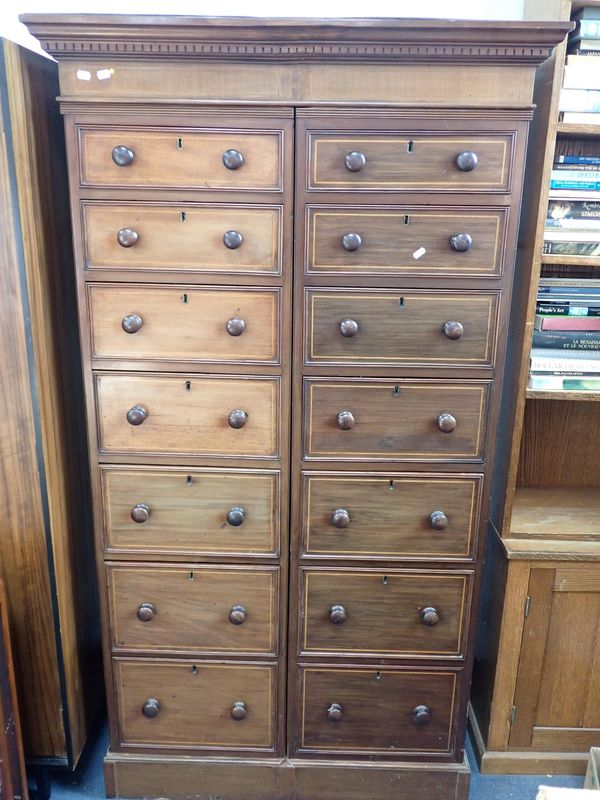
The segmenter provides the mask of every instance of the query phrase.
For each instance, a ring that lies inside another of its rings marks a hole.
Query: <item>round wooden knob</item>
[[[143,319],[139,315],[135,314],[131,314],[126,316],[122,319],[121,326],[124,331],[129,334],[133,334],[139,331],[143,325]]]
[[[444,412],[438,416],[436,420],[438,427],[442,432],[447,433],[453,432],[455,430],[457,422],[456,418],[450,413]]]
[[[233,149],[228,149],[223,155],[223,162],[226,168],[231,170],[235,170],[241,167],[244,163],[244,157],[240,151]]]
[[[412,717],[415,724],[420,726],[429,723],[432,717],[432,712],[427,706],[423,705],[418,705],[413,709],[412,713]]]
[[[429,521],[432,528],[436,530],[443,530],[447,528],[448,523],[448,519],[442,511],[436,510],[431,513],[429,517]]]
[[[467,172],[474,170],[477,166],[478,162],[478,158],[476,153],[472,151],[463,151],[456,158],[456,164],[459,170]]]
[[[337,425],[339,429],[344,430],[349,430],[353,428],[355,424],[355,419],[352,413],[347,410],[343,410],[337,414]]]
[[[142,712],[145,717],[150,718],[154,718],[158,715],[160,708],[160,704],[158,700],[150,698],[144,704],[142,708]]]
[[[228,419],[229,426],[235,429],[239,429],[245,426],[248,419],[248,415],[245,411],[237,409],[230,412]]]
[[[470,250],[472,246],[473,242],[472,237],[467,233],[459,233],[454,235],[450,239],[450,244],[452,249],[458,252],[465,252]]]
[[[332,703],[327,710],[327,716],[328,720],[334,722],[341,721],[343,717],[343,708],[340,704],[336,703]]]
[[[132,508],[131,513],[131,517],[134,522],[139,523],[143,523],[147,521],[150,515],[151,511],[150,507],[144,503],[139,503]]]
[[[352,232],[346,234],[342,236],[341,241],[343,248],[347,251],[353,252],[358,250],[362,245],[362,237],[358,233]]]
[[[236,701],[231,708],[231,716],[234,720],[239,721],[244,720],[247,716],[247,709],[246,704],[242,701]]]
[[[329,611],[329,618],[332,623],[338,625],[344,623],[346,619],[346,612],[345,608],[341,605],[333,605]]]
[[[240,526],[244,523],[246,515],[246,510],[242,507],[233,507],[228,510],[227,516],[227,520],[228,524],[234,527]]]
[[[246,328],[246,324],[244,320],[239,318],[232,318],[227,321],[226,326],[227,333],[231,336],[239,336],[244,333]]]
[[[341,508],[337,508],[333,513],[331,517],[331,521],[334,527],[342,529],[348,527],[350,522],[350,515],[347,509]]]
[[[354,337],[358,333],[359,329],[358,323],[354,320],[350,319],[343,319],[339,324],[339,330],[342,336],[349,338]]]
[[[136,405],[127,411],[126,417],[129,424],[134,426],[138,426],[142,424],[148,416],[148,412],[142,406]]]
[[[118,231],[117,238],[119,245],[123,247],[128,248],[132,247],[138,243],[139,239],[139,234],[134,230],[129,228],[125,228]]]
[[[366,164],[367,158],[361,151],[352,151],[345,155],[344,161],[346,169],[352,172],[357,172],[362,170]]]
[[[112,159],[115,164],[120,167],[128,166],[134,161],[135,155],[133,150],[123,145],[115,146],[112,151]]]
[[[231,609],[229,615],[229,620],[232,624],[237,625],[241,625],[246,621],[247,613],[246,608],[242,605],[234,605]]]
[[[139,607],[137,611],[137,618],[142,622],[146,623],[152,620],[156,614],[156,610],[155,606],[151,603],[142,603]]]
[[[464,327],[460,322],[456,321],[448,321],[444,323],[442,330],[446,337],[452,340],[459,339],[463,335],[464,331]]]
[[[228,230],[223,236],[223,241],[225,246],[229,249],[237,249],[242,245],[243,241],[243,237],[241,233],[237,231],[233,230]]]
[[[423,624],[432,627],[438,624],[439,620],[439,613],[436,608],[432,607],[426,607],[421,610],[421,617]]]

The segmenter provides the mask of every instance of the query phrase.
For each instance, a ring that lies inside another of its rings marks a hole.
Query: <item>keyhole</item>
[[[193,482],[192,476],[190,475],[188,475],[186,479],[186,484],[189,486],[191,486]]]
[[[185,211],[181,211],[179,215],[180,222],[182,222],[182,223],[186,221],[187,216]]]
[[[191,669],[192,674],[196,675],[198,671],[197,666],[195,665],[193,665]]]
[[[188,294],[186,293],[185,292],[182,296],[182,302],[185,304],[189,303],[188,302]]]
[[[401,387],[398,385],[397,384],[394,388],[394,395],[395,397],[399,397],[401,392]]]
[[[190,571],[188,577],[189,580],[194,580],[195,578],[195,573],[192,571]]]
[[[409,140],[407,146],[407,151],[408,153],[412,153],[414,148],[414,142],[411,140]]]
[[[399,300],[399,305],[400,307],[404,307],[404,297],[400,297]]]
[[[381,680],[381,675],[380,671],[377,671],[376,674],[376,680]]]
[[[389,483],[389,487],[388,485],[389,490],[394,490],[395,488],[394,480],[390,478]]]
[[[176,140],[176,145],[177,149],[183,149],[183,139],[180,137],[179,136]]]
[[[386,575],[384,576],[383,577],[383,585],[388,585],[388,576]]]
[[[190,391],[191,389],[191,381],[187,380],[185,384],[185,387],[187,391]]]
[[[405,225],[409,225],[410,219],[409,215],[407,214],[405,215],[404,216],[404,223]]]

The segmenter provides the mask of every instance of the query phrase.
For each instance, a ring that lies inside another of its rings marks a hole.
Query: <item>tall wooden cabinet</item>
[[[75,246],[111,731],[106,767],[107,794],[126,797],[206,795],[234,800],[362,798],[367,791],[385,800],[425,794],[432,799],[466,798],[468,781],[463,742],[485,522],[492,482],[506,350],[524,161],[535,69],[566,32],[567,24],[511,24],[384,20],[296,20],[27,16],[24,22],[59,61],[62,109],[67,130]]]
[[[534,100],[541,113],[533,120],[526,177],[527,192],[517,261],[520,286],[514,313],[527,321],[521,349],[515,340],[514,374],[517,387],[512,400],[505,398],[506,419],[515,418],[511,439],[507,437],[497,468],[501,478],[491,506],[488,556],[474,672],[471,715],[482,772],[565,773],[584,774],[591,746],[600,745],[599,625],[600,593],[600,478],[600,394],[562,391],[546,392],[527,389],[530,350],[539,277],[596,277],[599,260],[576,256],[542,255],[550,176],[556,149],[577,141],[582,152],[597,152],[600,127],[559,122],[558,110],[566,50],[564,41],[537,74]],[[526,17],[568,20],[577,7],[600,5],[596,0],[525,0]]]
[[[58,90],[57,66],[50,60],[3,39],[0,43],[0,233],[0,262],[2,293],[0,303],[0,576],[5,583],[26,757],[29,764],[75,767],[102,707],[100,644],[89,485],[86,460],[84,409],[76,318],[63,128],[55,101]]]

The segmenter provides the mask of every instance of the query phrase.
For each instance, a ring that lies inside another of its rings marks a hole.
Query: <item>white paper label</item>
[[[92,77],[92,73],[86,70],[79,69],[76,73],[76,76],[78,80],[90,81]]]
[[[97,71],[96,76],[98,80],[105,80],[110,79],[112,74],[113,74],[113,70],[111,69],[105,68]]]
[[[413,253],[413,258],[416,260],[420,259],[426,253],[426,249],[424,247],[420,247],[415,251]]]

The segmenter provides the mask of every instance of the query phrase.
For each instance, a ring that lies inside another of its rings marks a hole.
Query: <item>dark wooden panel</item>
[[[305,297],[306,333],[304,360],[307,364],[377,366],[409,364],[439,366],[494,366],[495,348],[499,295],[442,291],[423,292],[399,289],[394,291],[373,291],[344,289],[324,290],[307,290]]]
[[[279,575],[276,568],[209,567],[196,564],[175,567],[108,564],[107,580],[111,610],[111,628],[114,650],[173,653],[181,652],[234,655],[246,654],[277,655],[278,629],[277,609],[278,605]]]
[[[471,604],[471,588],[473,573],[454,573],[429,571],[314,569],[301,570],[302,593],[300,611],[299,652],[304,655],[320,654],[392,657],[462,657],[464,653],[466,626]]]

